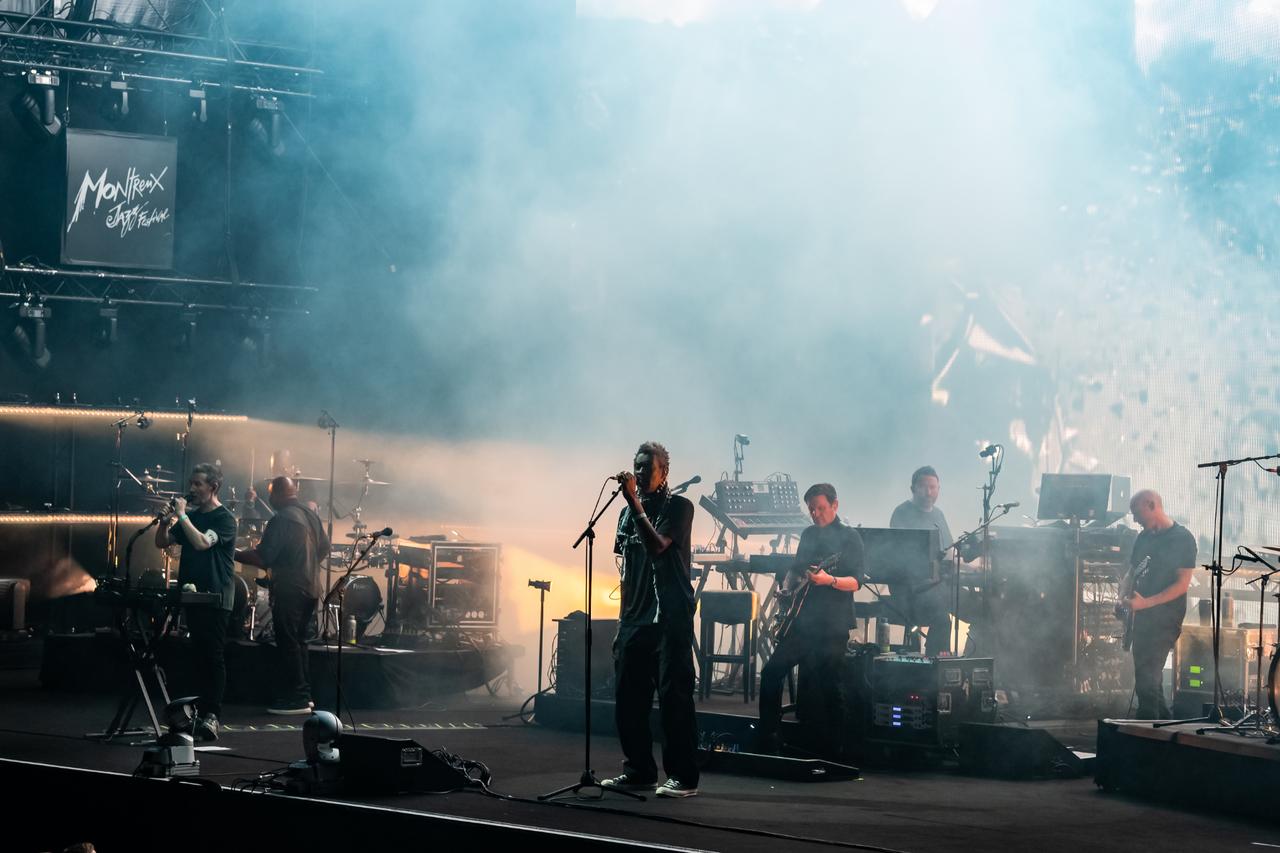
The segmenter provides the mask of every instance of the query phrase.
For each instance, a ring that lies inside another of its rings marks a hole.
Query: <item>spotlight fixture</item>
[[[196,345],[199,313],[189,306],[180,316],[183,327],[178,337],[177,348],[183,352],[192,352]]]
[[[132,91],[128,84],[122,77],[110,80],[108,91],[110,95],[102,102],[101,111],[104,117],[111,121],[119,121],[128,117],[130,110],[129,96]]]
[[[14,327],[13,336],[18,346],[30,359],[35,366],[41,368],[47,367],[51,360],[51,354],[47,345],[47,333],[46,322],[51,316],[51,308],[43,301],[34,301],[29,297],[17,305],[19,319],[31,321],[32,332],[28,333],[21,323]]]
[[[29,135],[37,141],[46,141],[58,135],[62,129],[62,123],[56,112],[56,91],[60,84],[60,79],[57,73],[52,71],[40,71],[33,69],[24,75],[29,88],[19,92],[11,104],[13,112]]]
[[[285,146],[282,137],[281,126],[283,105],[276,97],[256,96],[253,104],[256,114],[248,124],[248,132],[258,143],[261,150],[271,157],[280,158],[285,152]]]
[[[192,732],[196,715],[195,710],[196,697],[186,697],[169,702],[164,711],[168,732],[144,751],[143,758],[134,775],[156,778],[198,775],[200,766],[196,757]]]
[[[107,347],[115,345],[118,341],[118,325],[119,307],[108,298],[103,300],[98,310],[100,321],[97,337],[97,342],[100,346]]]
[[[201,88],[189,90],[189,95],[195,103],[192,112],[192,118],[202,124],[207,123],[208,119],[207,104],[207,92],[202,86]]]

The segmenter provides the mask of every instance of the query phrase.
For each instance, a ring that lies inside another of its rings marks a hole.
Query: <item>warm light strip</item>
[[[107,514],[80,514],[68,513],[58,514],[16,513],[0,513],[0,525],[93,525],[110,524],[113,516]],[[149,515],[120,515],[119,522],[124,525],[147,524],[154,520],[155,516]]]
[[[113,409],[100,409],[77,407],[0,405],[0,416],[70,417],[117,420],[132,417],[137,414],[139,410]],[[247,422],[248,415],[206,414],[197,412],[192,415],[193,420],[212,422]],[[160,412],[144,409],[140,410],[154,421],[184,421],[188,416],[186,412]]]

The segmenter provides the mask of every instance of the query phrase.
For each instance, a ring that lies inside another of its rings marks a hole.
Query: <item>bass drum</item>
[[[356,625],[356,640],[362,639],[373,619],[384,611],[381,592],[373,578],[365,575],[352,575],[348,582],[343,597],[343,609],[346,616],[354,618]]]

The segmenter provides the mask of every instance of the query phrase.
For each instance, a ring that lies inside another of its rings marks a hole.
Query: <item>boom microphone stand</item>
[[[327,535],[331,544],[330,553],[325,555],[325,565],[326,589],[332,585],[332,552],[334,509],[334,487],[336,444],[336,433],[340,425],[336,421],[325,409],[321,414],[316,425],[330,433],[330,466],[329,489],[327,508]],[[328,633],[328,612],[327,607],[322,611],[322,637]],[[341,624],[333,627],[334,633],[340,640]]]
[[[595,530],[595,524],[622,491],[623,484],[619,483],[607,502],[589,522],[572,546],[575,550],[585,541],[585,582],[586,592],[584,646],[584,769],[577,783],[537,797],[541,802],[569,794],[577,795],[583,788],[597,788],[601,793],[593,799],[603,799],[605,792],[617,793],[643,802],[646,798],[642,795],[616,788],[604,788],[591,767],[590,755],[591,743],[592,693],[591,689],[592,609],[592,576]]]
[[[1220,723],[1223,718],[1223,695],[1220,670],[1221,595],[1222,594],[1225,497],[1227,472],[1230,468],[1243,463],[1280,458],[1280,453],[1265,456],[1216,461],[1198,464],[1199,469],[1216,468],[1215,522],[1212,563],[1204,566],[1211,574],[1211,616],[1212,654],[1214,665],[1214,702],[1208,713],[1201,717],[1154,723],[1155,728],[1186,723],[1199,722]]]
[[[327,592],[321,603],[323,610],[327,613],[333,597],[338,599],[338,632],[336,636],[336,692],[334,714],[341,717],[343,689],[342,684],[342,638],[341,631],[344,615],[345,592],[352,574],[366,558],[381,537],[393,535],[389,527],[373,534],[365,547],[346,568],[344,573],[337,583]],[[349,718],[352,713],[348,707]],[[351,641],[355,642],[354,634]],[[353,728],[355,723],[352,717]]]

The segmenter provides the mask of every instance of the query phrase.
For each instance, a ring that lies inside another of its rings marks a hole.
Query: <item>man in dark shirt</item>
[[[188,608],[185,615],[195,659],[199,714],[192,732],[198,740],[217,739],[226,678],[224,650],[230,614],[234,604],[234,549],[237,530],[235,516],[217,499],[223,477],[220,468],[213,463],[202,463],[193,467],[189,482],[190,508],[184,498],[174,500],[173,509],[157,527],[156,546],[162,549],[174,544],[181,546],[178,579],[180,587],[219,594],[222,600],[217,605]]]
[[[278,661],[277,699],[267,712],[279,715],[303,715],[311,713],[313,707],[310,694],[308,656],[306,641],[319,598],[324,594],[320,567],[329,551],[329,542],[322,522],[314,511],[299,500],[297,484],[288,476],[278,476],[271,482],[269,500],[275,514],[267,525],[262,539],[256,548],[236,552],[238,562],[270,570],[271,607]]]
[[[890,519],[890,527],[900,529],[938,529],[939,545],[943,552],[951,547],[953,540],[945,515],[936,505],[940,490],[940,482],[936,470],[930,466],[923,466],[914,472],[911,479],[911,498],[895,508]],[[902,595],[908,601],[913,624],[927,628],[925,654],[936,656],[950,649],[950,621],[951,597],[948,583],[939,583],[922,590],[890,590],[895,596]]]
[[[693,618],[695,602],[691,579],[691,532],[694,509],[691,501],[668,490],[669,454],[661,444],[646,441],[635,454],[633,471],[618,474],[627,506],[619,517],[614,551],[621,556],[621,606],[618,632],[614,647],[616,722],[624,757],[622,775],[602,781],[602,786],[628,790],[653,789],[659,797],[687,797],[698,793],[699,772],[696,761],[697,728],[694,704]],[[658,695],[663,736],[662,761],[668,779],[659,786],[649,720],[655,689]]]
[[[792,570],[782,580],[791,589],[793,621],[779,630],[784,631],[761,674],[759,707],[758,750],[776,754],[781,713],[782,684],[793,667],[801,663],[807,703],[811,688],[816,687],[822,714],[806,714],[804,722],[819,721],[827,731],[818,732],[818,743],[838,743],[843,714],[840,687],[842,662],[847,648],[849,631],[854,627],[853,592],[857,590],[866,571],[862,540],[855,529],[844,524],[837,515],[838,501],[833,485],[822,483],[811,486],[803,496],[813,523],[802,533]],[[825,561],[834,563],[824,570],[818,566]]]
[[[1143,490],[1132,496],[1130,510],[1135,520],[1143,529],[1135,541],[1130,561],[1131,569],[1121,583],[1121,596],[1133,613],[1132,645],[1137,703],[1136,719],[1167,719],[1171,716],[1162,687],[1163,667],[1180,634],[1187,607],[1187,592],[1194,569],[1197,553],[1195,538],[1186,528],[1173,521],[1164,510],[1160,495],[1151,490]]]

